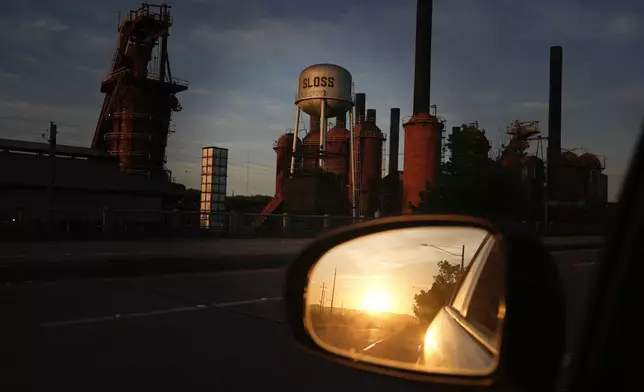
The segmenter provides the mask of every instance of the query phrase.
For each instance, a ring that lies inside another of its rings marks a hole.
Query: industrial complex
[[[56,143],[56,123],[50,123],[49,144],[0,139],[0,223],[9,228],[18,221],[22,227],[39,228],[55,222],[105,230],[112,224],[152,227],[168,216],[149,211],[174,211],[186,193],[185,187],[175,183],[166,165],[166,151],[173,113],[182,110],[177,95],[188,88],[188,83],[172,76],[167,48],[169,30],[173,22],[168,5],[144,4],[121,19],[118,29],[118,44],[107,74],[99,86],[105,96],[90,147],[65,146]],[[432,1],[418,1],[414,85],[413,114],[401,123],[400,108],[390,110],[390,130],[386,132],[379,128],[376,110],[367,108],[367,95],[356,89],[351,73],[339,64],[317,64],[305,67],[299,76],[295,100],[294,127],[278,137],[272,147],[276,154],[275,195],[259,216],[252,220],[251,229],[260,227],[270,214],[340,216],[358,218],[411,213],[429,184],[438,185],[447,122],[430,107]],[[499,163],[502,167],[519,169],[521,181],[529,192],[533,219],[541,221],[569,221],[602,214],[607,202],[607,182],[604,158],[587,152],[579,153],[561,148],[561,98],[563,51],[561,47],[552,47],[550,54],[550,106],[547,137],[540,134],[538,121],[513,121],[508,128],[508,138]],[[203,147],[199,213],[181,223],[213,229],[224,228],[229,220],[216,216],[225,214],[228,150],[216,147]],[[461,132],[482,132],[476,126],[452,127],[451,135]],[[403,171],[398,168],[398,154],[404,155]],[[536,147],[536,155],[525,155],[531,145]],[[400,151],[401,126],[405,143]],[[549,146],[544,157],[543,141]],[[382,169],[388,155],[388,170]]]
[[[181,110],[176,94],[187,89],[187,83],[172,77],[167,50],[168,31],[172,23],[169,6],[144,4],[139,8],[128,13],[119,23],[117,46],[106,76],[99,87],[105,95],[91,147],[66,146],[57,144],[57,125],[51,122],[47,144],[5,139],[0,139],[0,197],[2,226],[9,230],[17,224],[32,231],[55,230],[67,230],[76,225],[86,230],[103,230],[110,225],[157,223],[159,218],[143,211],[159,211],[173,208],[185,194],[185,187],[172,181],[172,175],[166,167],[166,149],[172,113]]]
[[[354,92],[354,82],[348,70],[335,64],[318,64],[307,67],[300,74],[295,106],[295,128],[280,136],[274,144],[276,155],[276,189],[274,198],[264,209],[263,214],[276,213],[350,215],[354,217],[369,217],[411,213],[429,184],[437,187],[442,163],[446,119],[438,117],[434,105],[430,106],[432,1],[418,1],[413,115],[402,124],[404,132],[404,171],[398,171],[400,123],[400,108],[392,108],[390,114],[389,147],[389,164],[387,175],[383,174],[387,136],[377,125],[376,110],[366,108],[366,94]],[[561,148],[561,107],[563,52],[562,47],[556,46],[550,49],[550,106],[548,124],[549,136],[541,135],[538,121],[513,121],[507,128],[508,140],[497,163],[517,176],[527,194],[526,214],[532,221],[565,222],[588,222],[604,215],[607,203],[607,181],[604,158],[587,152],[580,154]],[[476,122],[466,126],[452,127],[452,136],[462,132],[475,133],[488,144],[487,138]],[[300,129],[302,111],[309,116],[309,129]],[[536,149],[536,155],[526,155],[532,143]],[[543,141],[548,145],[546,158],[543,153]],[[330,118],[336,124],[329,129]]]

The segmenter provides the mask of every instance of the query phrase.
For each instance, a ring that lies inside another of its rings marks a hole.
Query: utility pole
[[[245,175],[245,192],[246,196],[249,196],[248,191],[249,193],[249,168],[250,158],[250,154],[248,151],[247,156]]]
[[[54,191],[56,171],[55,164],[56,151],[57,139],[57,124],[53,122],[50,122],[49,133],[49,145],[50,167],[50,179],[48,189],[48,194],[49,214],[48,212],[50,230],[54,231],[54,209],[55,205],[54,198]]]
[[[322,289],[321,293],[320,304],[320,313],[324,312],[323,311],[325,296],[325,284],[323,281],[322,285],[321,289]]]
[[[334,300],[335,286],[336,280],[337,268],[334,269],[334,274],[332,290],[331,299],[330,313],[332,314],[333,312]]]
[[[344,307],[344,301],[342,301],[341,304],[341,311],[340,315],[342,316],[343,315]]]
[[[464,269],[464,259],[465,245],[462,245],[461,260],[461,273],[463,273]]]

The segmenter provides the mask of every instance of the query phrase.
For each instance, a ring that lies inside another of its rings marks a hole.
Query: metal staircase
[[[276,196],[267,204],[261,213],[261,215],[256,217],[251,224],[248,230],[248,233],[252,233],[262,225],[267,219],[269,214],[270,215],[280,207],[284,200],[283,196]]]

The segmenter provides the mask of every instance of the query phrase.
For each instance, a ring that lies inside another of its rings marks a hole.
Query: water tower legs
[[[350,140],[350,179],[351,177],[350,186],[350,197],[352,209],[352,217],[355,218],[357,217],[356,212],[358,189],[356,188],[357,166],[354,142],[355,138],[354,115],[352,109],[349,112]]]
[[[321,98],[320,103],[320,131],[319,160],[319,166],[322,171],[326,171],[325,156],[326,151],[327,133],[327,129],[326,106],[326,100]]]
[[[294,129],[294,136],[292,149],[292,153],[290,165],[290,177],[292,177],[294,172],[295,165],[296,149],[296,145],[299,132],[300,110],[299,106],[296,105],[296,109]]]

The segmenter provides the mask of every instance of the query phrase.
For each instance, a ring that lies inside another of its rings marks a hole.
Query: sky
[[[325,306],[330,306],[335,275],[334,307],[338,308],[407,314],[412,314],[413,296],[423,290],[429,290],[438,272],[438,261],[446,260],[452,264],[460,264],[461,259],[460,255],[464,246],[464,264],[466,268],[488,233],[484,230],[471,227],[421,227],[387,231],[358,238],[335,247],[322,256],[309,275],[309,283],[307,289],[307,304],[319,304],[324,283],[326,296]]]
[[[169,45],[172,75],[190,82],[189,90],[178,95],[184,111],[175,114],[168,150],[169,167],[179,183],[199,189],[201,146],[212,145],[229,148],[229,194],[274,194],[275,158],[272,144],[286,128],[293,128],[294,102],[299,71],[314,63],[336,63],[351,71],[357,92],[367,93],[367,107],[378,110],[378,125],[388,133],[390,107],[400,107],[402,117],[410,116],[412,103],[415,0],[327,0],[323,2],[306,0],[185,0],[172,4],[174,20]],[[563,148],[581,148],[606,157],[610,199],[615,200],[639,131],[644,100],[644,2],[633,0],[600,1],[562,0],[435,0],[431,100],[449,127],[478,121],[495,147],[500,144],[503,130],[512,120],[541,121],[541,132],[547,136],[548,48],[554,44],[564,46],[563,125]],[[59,143],[90,146],[103,98],[98,87],[115,50],[118,13],[139,7],[136,1],[67,0],[63,3],[43,0],[4,0],[0,26],[0,137],[40,141],[49,121],[59,123]],[[7,117],[30,119],[21,122]]]

